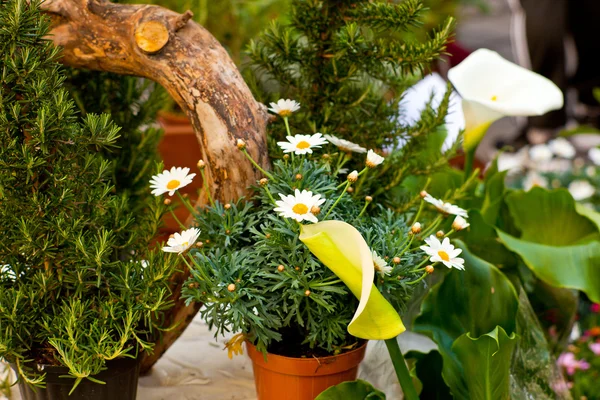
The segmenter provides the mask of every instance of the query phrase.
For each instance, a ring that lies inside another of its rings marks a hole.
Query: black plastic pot
[[[124,358],[107,362],[107,369],[94,377],[106,384],[100,384],[84,379],[73,392],[69,395],[74,383],[74,379],[61,377],[68,374],[67,367],[47,366],[40,366],[40,372],[46,373],[45,382],[46,388],[33,388],[24,383],[19,384],[22,400],[135,400],[136,398],[139,370],[139,360]]]

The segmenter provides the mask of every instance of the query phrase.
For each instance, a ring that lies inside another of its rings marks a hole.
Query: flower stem
[[[472,171],[476,148],[466,151],[465,155],[464,174],[464,181],[466,182],[470,177]]]
[[[255,167],[266,176],[270,179],[272,180],[273,178],[273,176],[258,165],[248,153],[246,149],[243,149],[241,150],[243,153],[247,158],[253,165]]]
[[[276,202],[269,190],[267,186],[264,186],[265,191],[267,194],[269,198],[274,205],[276,205]]]
[[[345,186],[342,191],[342,192],[335,202],[329,209],[323,220],[326,220],[329,215],[344,195],[345,194],[348,187],[349,187],[350,183],[351,182],[347,181]]]
[[[180,200],[190,212],[192,216],[194,216],[196,212],[196,211],[191,205],[187,199],[183,197],[179,191],[176,192]],[[212,200],[210,197],[210,193],[208,196],[211,203],[214,207],[214,203],[213,205]]]
[[[389,353],[400,384],[403,391],[405,400],[419,400],[419,397],[415,388],[401,351],[398,345],[396,337],[390,339],[384,340]]]
[[[356,221],[357,220],[363,215],[367,208],[370,203],[371,202],[365,201],[365,204],[362,209],[358,216],[356,217]]]
[[[186,228],[187,227],[183,224],[181,222],[177,217],[172,208],[173,207],[169,207],[169,210],[172,216],[176,222],[177,222],[181,229],[185,230]]]
[[[201,169],[200,172],[202,177],[203,183],[204,188],[208,198],[211,205],[212,206],[214,207],[215,205],[210,193],[210,188],[209,190],[207,179],[206,181],[205,173],[203,169]],[[193,212],[192,210],[192,214],[193,216]]]
[[[285,123],[286,129],[288,136],[291,136],[291,132],[288,120],[288,117],[283,117],[284,123]]]
[[[425,272],[422,276],[417,279],[413,281],[405,283],[408,285],[411,285],[416,284],[422,281],[429,273],[427,272]]]

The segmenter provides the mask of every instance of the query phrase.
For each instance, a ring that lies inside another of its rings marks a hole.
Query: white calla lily
[[[561,90],[549,79],[506,60],[497,53],[486,49],[478,49],[457,66],[449,70],[448,77],[455,88],[463,98],[463,111],[465,119],[464,148],[467,153],[475,150],[491,124],[495,121],[505,116],[537,116],[563,107],[564,100]]]

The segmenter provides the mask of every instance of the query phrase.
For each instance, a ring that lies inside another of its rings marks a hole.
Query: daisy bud
[[[355,170],[348,174],[347,179],[349,182],[354,183],[358,180],[358,171]]]
[[[208,239],[204,242],[207,244],[211,243],[210,242],[210,240]]]
[[[270,239],[271,235],[272,234],[268,233],[265,235],[266,239]]]
[[[297,265],[295,268],[296,271],[299,271],[300,269]]]
[[[283,265],[279,265],[277,268],[277,269],[279,272],[283,272],[285,268]]]
[[[187,286],[191,289],[195,289],[199,287],[199,284],[194,282],[194,283],[187,284],[189,285]]]
[[[330,158],[330,155],[326,153],[327,154],[323,154],[322,156],[322,159],[327,160]]]
[[[459,231],[464,229],[471,225],[461,216],[456,216],[452,224],[452,228],[456,231]]]
[[[206,165],[204,161],[202,159],[198,161],[197,166],[200,170],[203,170],[204,169]]]
[[[204,244],[200,241],[198,241],[195,245],[200,248],[203,247]]]
[[[436,232],[436,236],[439,238],[441,238],[445,236],[445,234],[442,230],[438,230],[440,231]]]
[[[428,195],[428,193],[424,190],[420,192],[420,197],[423,198],[427,197]]]
[[[163,203],[166,205],[170,205],[172,201],[170,201],[172,200],[167,198],[165,199],[164,199]]]
[[[229,210],[231,208],[231,204],[230,203],[227,203],[224,205],[224,209]]]
[[[369,203],[373,201],[373,200],[372,196],[365,196],[365,201]]]
[[[416,234],[420,233],[422,229],[422,225],[418,222],[415,222],[412,226],[411,228],[411,232],[414,234]]]
[[[432,274],[434,271],[434,267],[431,265],[429,265],[425,267],[425,270],[428,274]]]
[[[231,292],[235,291],[236,289],[236,285],[232,283],[228,285],[227,290]]]
[[[174,234],[170,234],[169,236],[170,240],[172,238],[174,238]]]
[[[305,296],[310,296],[311,293],[310,290],[307,290],[304,292]]]
[[[232,232],[228,229],[225,231],[226,235],[228,235]]]
[[[317,206],[313,206],[310,211],[313,215],[317,215],[321,212],[321,208]]]
[[[295,177],[296,180],[301,180],[303,176],[301,175],[303,174],[296,174]]]
[[[393,259],[393,263],[396,264],[400,264],[401,260],[400,257],[394,257]]]
[[[268,179],[267,178],[263,178],[259,180],[259,184],[264,187],[265,186],[267,185],[268,181]]]
[[[349,193],[353,193],[354,189],[352,187],[348,187],[346,191]]]
[[[242,139],[237,139],[237,143],[236,144],[238,148],[238,149],[242,150],[246,148],[246,142]]]
[[[288,160],[290,158],[289,154],[284,154],[283,157],[284,160]]]
[[[369,150],[367,153],[366,166],[369,168],[374,168],[379,165],[384,161],[384,157],[382,157],[374,152],[373,150]]]
[[[189,194],[187,193],[185,193],[181,196],[185,199],[187,199],[189,196]]]

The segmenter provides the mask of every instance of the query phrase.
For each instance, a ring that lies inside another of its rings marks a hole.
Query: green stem
[[[264,186],[264,189],[272,203],[274,204],[272,205],[276,205],[276,202],[267,186]]]
[[[348,180],[346,183],[346,186],[344,187],[342,192],[335,202],[329,209],[323,220],[326,220],[329,215],[344,195],[345,194],[348,187],[349,187],[350,183]]]
[[[241,150],[243,153],[247,158],[253,165],[256,168],[260,171],[271,180],[273,179],[273,176],[258,165],[248,153],[245,148]]]
[[[415,388],[401,351],[398,345],[396,337],[390,339],[384,340],[389,353],[400,384],[403,391],[405,400],[419,400],[419,397]]]
[[[470,150],[465,153],[464,177],[464,179],[465,183],[470,177],[471,173],[473,169],[473,165],[475,154],[476,148]]]
[[[209,189],[207,180],[206,179],[204,169],[200,169],[201,177],[202,175],[203,184],[204,188],[210,203],[213,208],[215,205],[210,193],[210,189]],[[193,211],[192,210],[192,215],[194,215]]]
[[[181,223],[182,222],[178,219],[173,210],[172,207],[169,207],[169,210],[172,216],[181,228],[181,229],[185,230],[187,229],[185,225]]]
[[[184,205],[190,212],[192,216],[195,216],[196,212],[196,211],[187,200],[187,199],[184,198],[178,190],[177,192],[176,192],[180,200]],[[214,204],[212,204],[212,200],[210,197],[210,193],[208,196],[211,203],[214,207]]]
[[[359,218],[363,215],[367,208],[370,203],[371,202],[365,201],[365,204],[362,209],[358,216],[357,215],[356,220],[361,219]]]
[[[291,133],[288,120],[288,117],[283,117],[286,128],[286,129],[288,136],[292,136]]]

